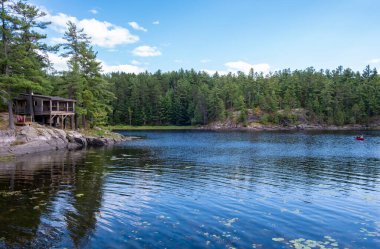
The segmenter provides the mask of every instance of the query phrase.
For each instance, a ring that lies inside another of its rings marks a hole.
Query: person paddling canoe
[[[357,135],[356,140],[360,140],[363,141],[364,139],[364,135],[359,135],[361,136],[358,136]]]

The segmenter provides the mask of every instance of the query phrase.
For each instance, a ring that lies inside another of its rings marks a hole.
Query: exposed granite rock
[[[104,146],[108,144],[108,140],[107,142],[105,139],[93,137],[87,137],[86,140],[87,140],[87,144],[94,147],[100,147]]]
[[[92,146],[93,147],[98,147],[112,145],[119,142],[130,140],[132,139],[118,134],[114,136],[116,138],[92,137],[88,137],[76,131],[66,131],[59,129],[36,125],[31,126],[26,126],[19,128],[15,131],[0,131],[0,156],[29,154],[37,152],[53,150],[62,150],[66,149],[71,150],[77,150]]]
[[[16,139],[15,135],[15,131],[11,130],[0,130],[0,144],[5,144],[14,142]]]

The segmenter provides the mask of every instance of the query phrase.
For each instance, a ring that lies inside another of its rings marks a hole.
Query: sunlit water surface
[[[132,141],[113,148],[71,152],[44,153],[22,157],[12,162],[0,162],[0,248],[223,248],[380,248],[380,132],[368,132],[364,142],[354,140],[355,133],[342,132],[338,133],[222,132],[180,131],[137,131],[123,133],[128,135],[143,136],[142,140]]]

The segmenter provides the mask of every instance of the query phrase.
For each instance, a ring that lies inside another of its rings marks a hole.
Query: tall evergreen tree
[[[83,128],[86,128],[87,121],[90,121],[91,126],[98,124],[103,124],[107,122],[108,115],[111,111],[111,107],[110,102],[114,95],[110,92],[108,83],[101,74],[102,69],[100,63],[96,59],[97,54],[94,52],[90,42],[90,38],[84,33],[83,29],[78,29],[75,23],[71,22],[68,22],[68,29],[65,33],[63,38],[67,41],[62,45],[65,52],[61,55],[70,59],[68,61],[69,71],[63,74],[63,85],[64,85],[62,94],[77,100],[77,106],[76,110],[78,115],[82,116],[82,124]]]
[[[0,44],[1,48],[0,57],[0,88],[3,94],[2,97],[6,99],[8,104],[9,122],[9,128],[14,129],[12,102],[13,97],[23,91],[29,91],[36,90],[42,92],[47,87],[46,75],[43,69],[47,67],[47,56],[43,53],[48,50],[48,46],[42,41],[46,36],[38,32],[46,27],[49,23],[39,21],[39,18],[46,14],[41,12],[38,8],[23,1],[0,0],[1,8],[1,13],[0,18],[1,26],[0,33],[1,37]],[[33,110],[30,111],[33,115]]]

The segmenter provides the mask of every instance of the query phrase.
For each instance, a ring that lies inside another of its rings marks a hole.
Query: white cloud
[[[106,21],[100,21],[94,18],[90,19],[82,19],[80,20],[75,17],[67,15],[63,13],[58,13],[57,15],[53,15],[46,11],[45,12],[47,15],[43,17],[43,21],[49,21],[53,24],[50,25],[51,28],[60,33],[64,33],[67,28],[67,22],[70,21],[76,24],[80,30],[83,28],[85,33],[89,35],[92,39],[92,44],[102,47],[106,47],[111,48],[118,45],[134,43],[138,41],[139,37],[130,33],[129,30],[123,27],[115,25]]]
[[[147,70],[145,68],[139,67],[135,65],[124,64],[118,65],[108,65],[104,62],[100,60],[98,60],[101,64],[103,73],[119,72],[134,73],[139,73],[144,72]],[[49,60],[53,65],[52,66],[55,70],[59,72],[62,71],[67,71],[68,69],[68,65],[67,65],[69,58],[65,58],[61,57],[58,54],[50,53],[51,52],[47,53]]]
[[[253,72],[258,72],[269,73],[270,69],[270,68],[269,64],[264,63],[260,64],[252,64],[242,61],[232,61],[224,64],[226,68],[225,70],[217,70],[205,69],[201,70],[211,75],[215,74],[216,71],[217,73],[221,75],[225,75],[229,73],[236,73],[239,71],[243,72],[246,74],[248,74],[251,68],[255,71]]]
[[[89,12],[91,12],[93,14],[97,14],[98,12],[98,10],[94,9],[90,9]]]
[[[56,54],[48,52],[47,54],[50,62],[54,65],[51,66],[57,71],[64,71],[68,70],[68,66],[67,63],[69,59],[67,58],[60,57],[58,54]]]
[[[59,13],[56,15],[52,15],[48,12],[45,9],[46,16],[42,17],[43,21],[47,21],[51,22],[51,25],[48,26],[52,28],[52,29],[60,33],[64,33],[66,31],[67,27],[67,22],[72,21],[70,22],[77,23],[78,23],[78,19],[75,17],[67,15],[63,13]]]
[[[136,22],[130,22],[128,23],[133,29],[142,31],[146,32],[149,31],[145,28],[141,26]]]
[[[132,60],[130,63],[133,65],[141,65],[141,62],[136,60]]]
[[[134,43],[139,40],[138,36],[130,34],[129,30],[119,26],[114,25],[108,22],[102,22],[95,19],[84,19],[78,22],[78,26],[84,29],[85,32],[92,38],[92,42],[96,45],[103,47],[113,47],[117,45],[124,44]]]
[[[112,66],[105,64],[107,63],[102,62],[102,66],[103,70],[104,73],[119,72],[131,73],[135,73],[137,74],[145,71],[146,69],[133,65],[126,64],[116,65],[112,65]]]
[[[157,20],[151,23],[154,25],[159,25],[160,24],[159,20]]]
[[[250,69],[252,69],[256,72],[260,72],[267,73],[269,72],[270,68],[269,64],[264,63],[260,64],[252,64],[242,61],[232,61],[224,64],[227,68],[227,71],[234,73],[238,72],[239,71],[246,73],[246,74],[249,73]]]
[[[50,39],[50,43],[55,44],[60,44],[68,42],[64,39],[60,37],[54,37]]]
[[[368,62],[371,64],[379,64],[380,62],[380,58],[375,58],[377,59],[373,59]]]
[[[157,47],[146,46],[146,45],[144,46],[140,46],[134,49],[132,52],[133,55],[143,57],[147,57],[160,56],[162,54],[158,49]]]

